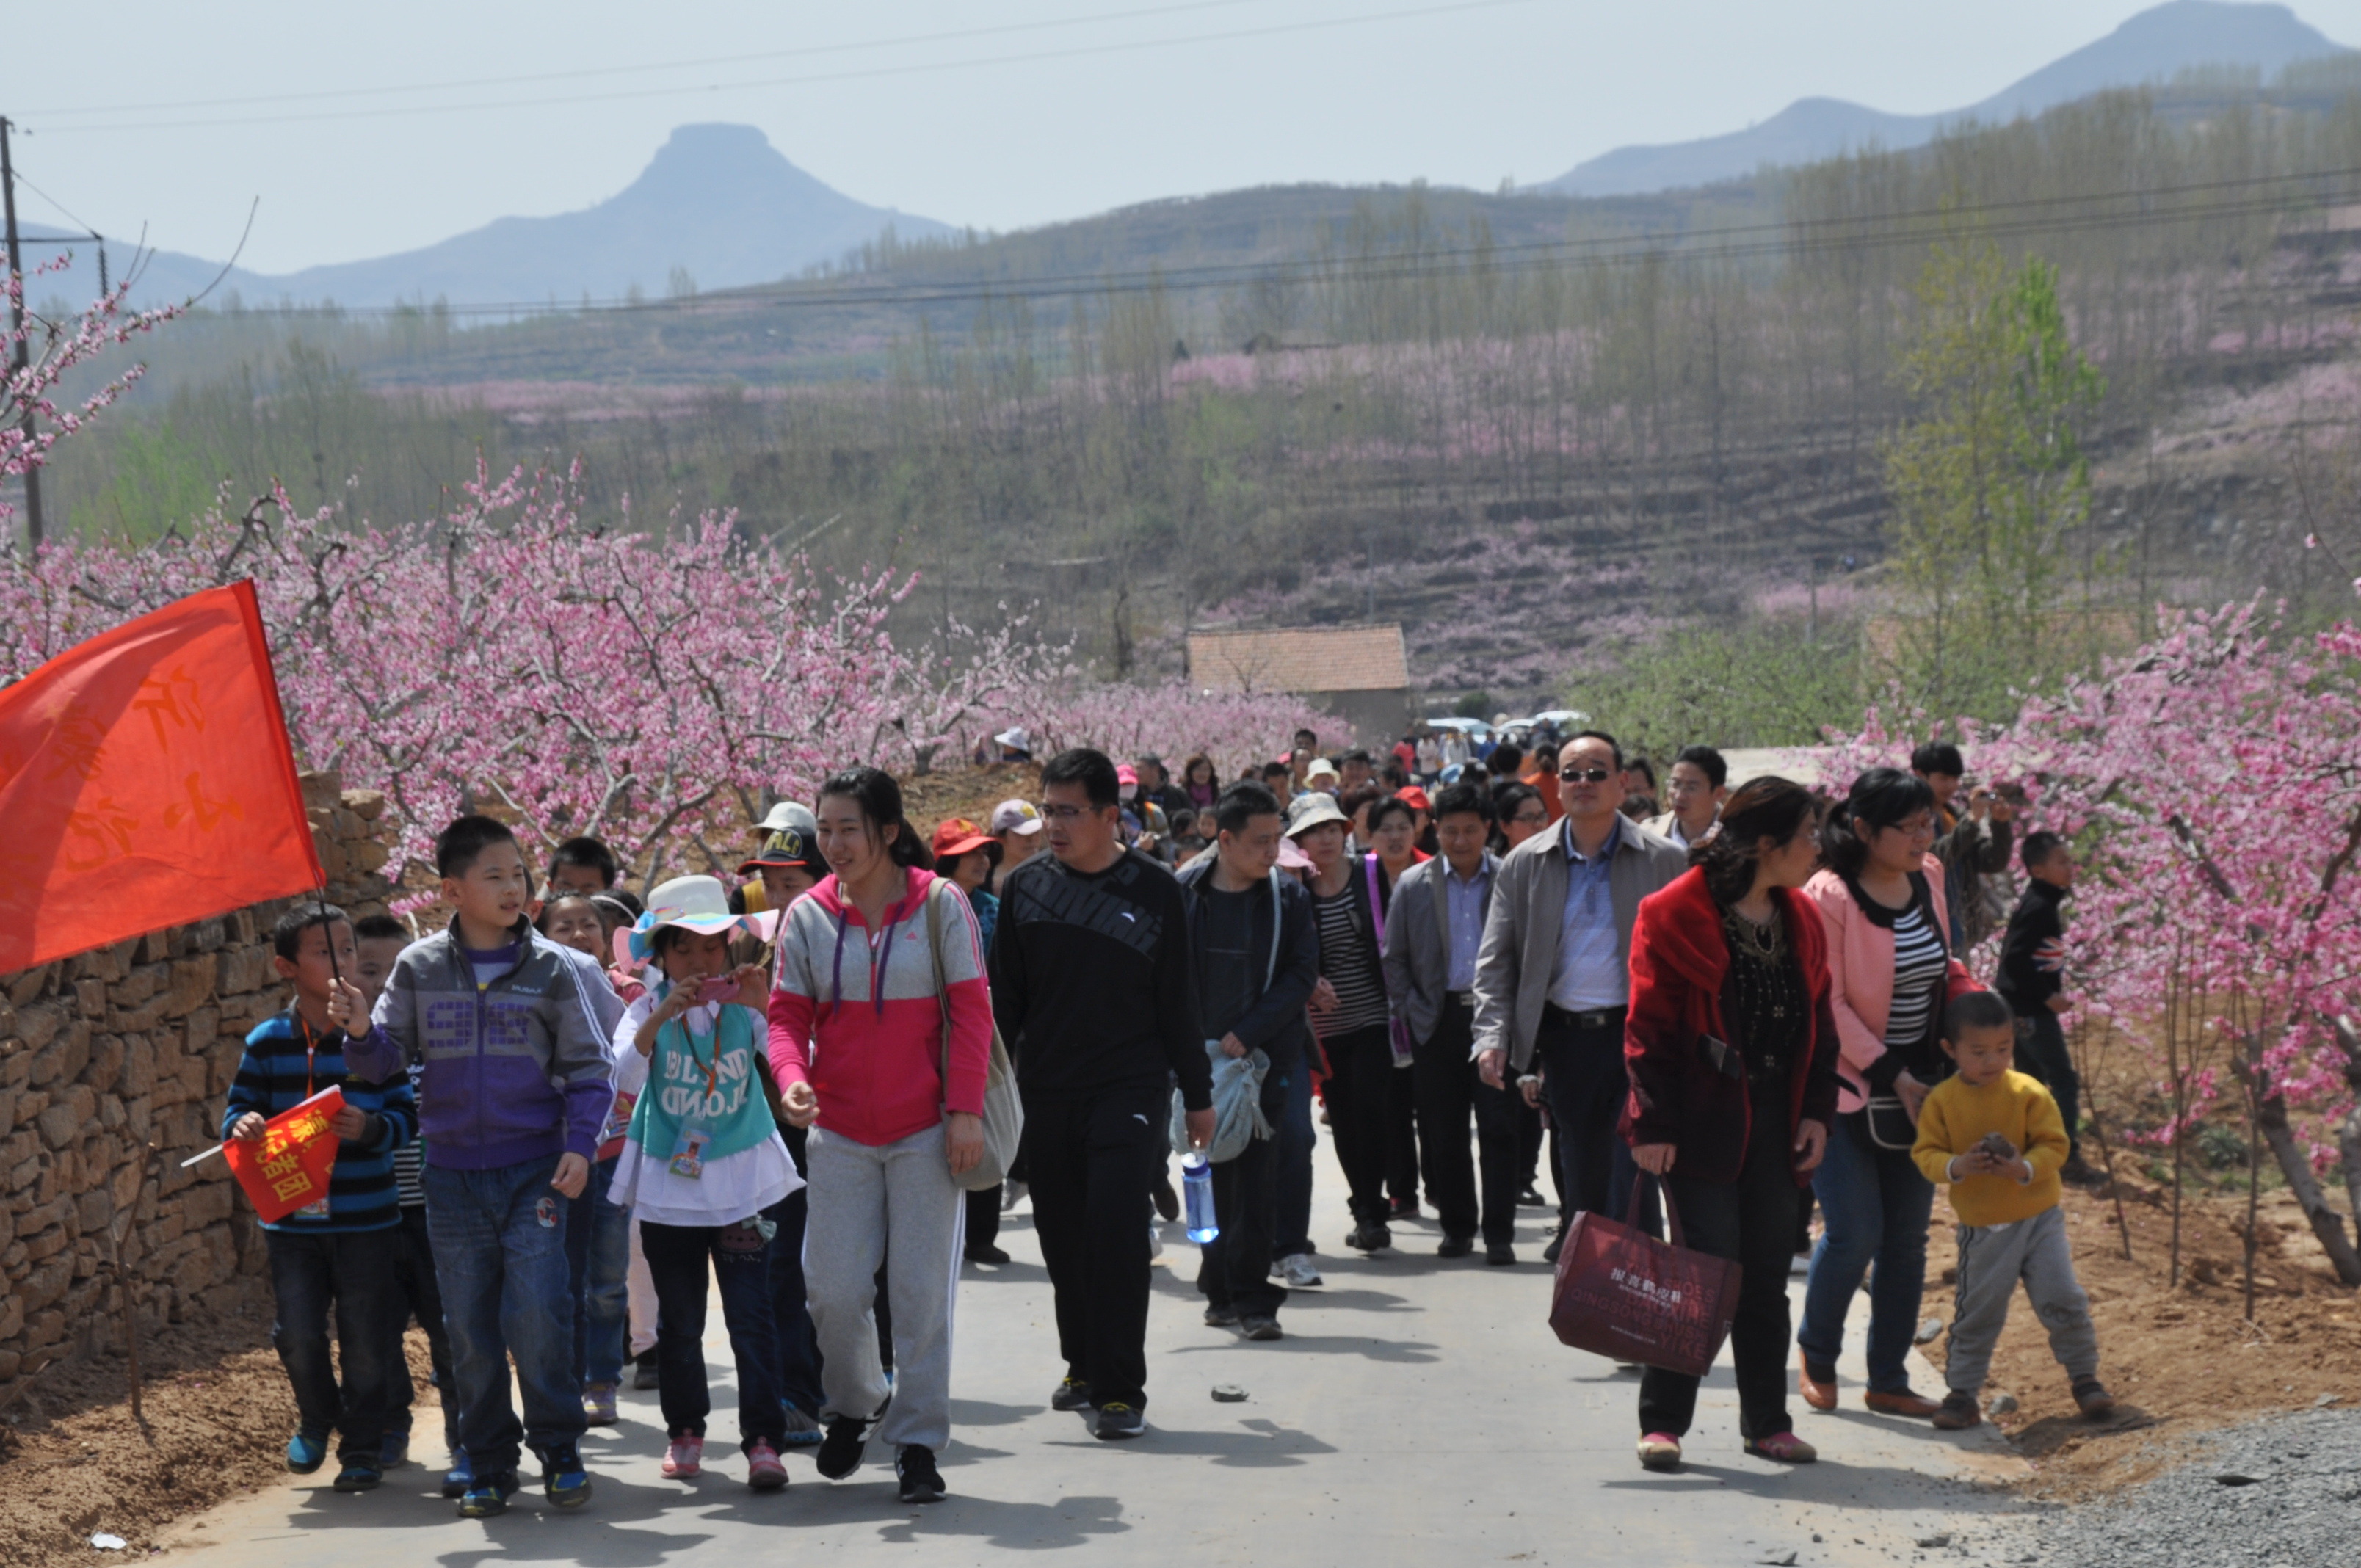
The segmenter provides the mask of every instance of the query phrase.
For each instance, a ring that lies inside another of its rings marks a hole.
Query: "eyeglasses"
[[[1069,822],[1091,814],[1095,811],[1097,807],[1075,806],[1069,804],[1044,802],[1038,804],[1038,808],[1042,817],[1051,822]]]
[[[1561,781],[1567,784],[1600,784],[1615,776],[1614,770],[1594,766],[1587,769],[1577,768],[1563,768],[1559,774]]]
[[[1931,817],[1920,816],[1894,824],[1888,825],[1879,831],[1893,831],[1913,838],[1924,836],[1930,838],[1935,834],[1935,825]]]

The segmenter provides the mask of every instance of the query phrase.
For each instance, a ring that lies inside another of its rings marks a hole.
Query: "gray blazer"
[[[1447,929],[1446,862],[1439,856],[1409,868],[1397,883],[1387,917],[1383,973],[1393,1014],[1406,1022],[1414,1043],[1431,1038],[1438,1024],[1446,995],[1449,964]],[[1494,876],[1483,888],[1487,916],[1500,861],[1488,849],[1482,863]]]
[[[1475,1050],[1503,1049],[1516,1072],[1528,1069],[1556,959],[1569,882],[1562,821],[1512,850],[1497,871],[1477,971]],[[1628,963],[1631,936],[1642,900],[1675,879],[1686,869],[1686,852],[1627,818],[1623,821],[1609,877],[1620,960]]]

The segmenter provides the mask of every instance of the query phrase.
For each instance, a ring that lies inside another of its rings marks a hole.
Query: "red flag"
[[[246,581],[187,598],[75,646],[0,693],[0,974],[323,884],[252,584]]]
[[[263,1136],[254,1143],[230,1139],[224,1146],[225,1159],[265,1223],[277,1222],[308,1204],[326,1200],[339,1141],[329,1130],[329,1124],[346,1104],[340,1088],[332,1085],[267,1122]]]

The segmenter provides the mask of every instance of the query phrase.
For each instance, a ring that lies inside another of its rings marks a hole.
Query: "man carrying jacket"
[[[1282,1338],[1277,1314],[1288,1292],[1268,1277],[1277,1218],[1277,1130],[1285,1114],[1292,1076],[1306,1070],[1306,1004],[1318,978],[1318,950],[1309,896],[1299,882],[1275,872],[1285,819],[1277,795],[1257,783],[1230,785],[1215,804],[1216,853],[1184,869],[1178,878],[1187,891],[1200,1012],[1209,1050],[1235,1059],[1259,1053],[1268,1063],[1257,1094],[1260,1115],[1274,1135],[1252,1137],[1235,1157],[1214,1164],[1212,1176],[1219,1235],[1202,1249],[1198,1286],[1207,1300],[1207,1325],[1235,1328],[1251,1341]]]
[[[1497,872],[1476,975],[1475,1044],[1483,1081],[1499,1088],[1511,1068],[1529,1103],[1545,1100],[1559,1135],[1563,1187],[1575,1210],[1623,1215],[1637,1176],[1629,1147],[1615,1131],[1630,1091],[1623,1051],[1630,940],[1641,901],[1681,874],[1686,859],[1675,847],[1622,817],[1624,754],[1611,735],[1584,730],[1561,749],[1559,780],[1565,816],[1554,831],[1535,835],[1510,852]],[[1554,1263],[1565,1233],[1563,1225],[1543,1257]]]
[[[1441,856],[1411,866],[1399,881],[1388,916],[1382,964],[1392,1012],[1410,1030],[1414,1047],[1411,1073],[1425,1188],[1433,1199],[1444,1234],[1437,1255],[1450,1259],[1469,1255],[1479,1226],[1477,1165],[1482,1169],[1480,1223],[1488,1265],[1513,1265],[1513,1228],[1521,1169],[1519,1130],[1510,1091],[1483,1081],[1474,1058],[1474,992],[1477,965],[1498,861],[1486,847],[1494,816],[1488,791],[1473,782],[1460,782],[1439,791],[1433,803]],[[1481,1160],[1471,1162],[1467,1129],[1472,1110]]]

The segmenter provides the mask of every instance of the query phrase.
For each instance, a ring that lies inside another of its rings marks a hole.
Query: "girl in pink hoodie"
[[[945,1493],[935,1456],[947,1440],[952,1308],[963,1243],[964,1193],[955,1179],[979,1160],[993,1024],[980,933],[968,898],[932,873],[928,846],[905,818],[898,784],[879,769],[846,769],[825,783],[817,804],[819,846],[833,872],[785,914],[769,1008],[771,1059],[790,1119],[813,1127],[807,1151],[809,1206],[804,1257],[810,1309],[822,1358],[825,1437],[817,1459],[822,1475],[840,1480],[859,1467],[872,1427],[895,1447],[903,1501],[938,1501]],[[876,1342],[873,1278],[886,1266],[895,1372],[891,1409]]]

